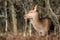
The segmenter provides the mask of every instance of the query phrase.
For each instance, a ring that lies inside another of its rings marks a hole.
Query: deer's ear
[[[35,12],[37,9],[37,5],[35,5],[34,10]]]
[[[37,6],[39,5],[35,5],[34,7],[32,7],[31,11],[32,10],[36,11],[37,10]]]

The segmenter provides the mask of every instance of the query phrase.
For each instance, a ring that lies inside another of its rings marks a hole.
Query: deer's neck
[[[32,19],[30,21],[32,24],[35,30],[39,30],[42,29],[41,19],[40,21],[38,16],[39,15],[36,16]]]
[[[32,24],[38,26],[36,25],[40,24],[41,21],[39,19],[38,15],[36,16],[32,19],[31,18],[31,22]]]

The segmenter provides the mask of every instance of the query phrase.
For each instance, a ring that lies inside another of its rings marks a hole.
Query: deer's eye
[[[42,34],[42,32],[39,33]]]

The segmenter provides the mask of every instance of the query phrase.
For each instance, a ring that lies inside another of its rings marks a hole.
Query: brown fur
[[[51,23],[51,20],[47,18],[41,19],[39,18],[39,15],[38,12],[36,11],[36,8],[37,6],[34,7],[34,9],[32,9],[29,11],[28,14],[26,14],[24,15],[24,19],[32,19],[30,21],[32,24],[35,30],[39,33],[40,36],[44,36],[48,34],[48,31]],[[40,19],[40,20],[39,20]]]

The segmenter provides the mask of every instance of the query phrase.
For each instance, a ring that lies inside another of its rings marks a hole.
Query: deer
[[[39,35],[42,36],[48,35],[48,31],[51,24],[51,20],[47,18],[45,18],[41,20],[41,19],[38,12],[37,11],[37,5],[35,5],[31,10],[27,12],[28,13],[24,15],[24,19],[30,19],[30,21],[33,26],[33,27],[36,31],[36,33],[37,31]]]

